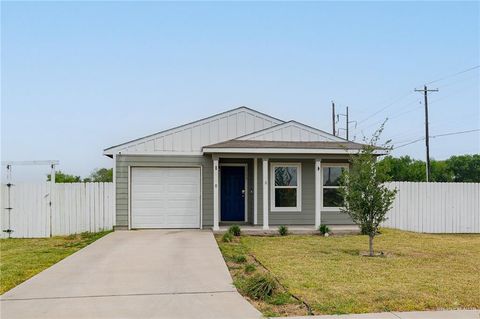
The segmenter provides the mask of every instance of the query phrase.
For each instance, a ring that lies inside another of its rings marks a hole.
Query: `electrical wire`
[[[415,92],[410,92],[407,94],[405,94],[396,99],[392,102],[381,108],[380,109],[369,116],[357,122],[360,124],[368,120],[374,116],[378,114],[392,106],[402,100],[408,96],[412,95]]]
[[[396,99],[392,102],[382,107],[367,117],[357,122],[359,124],[363,123],[367,121],[371,118],[377,115],[405,98],[410,95],[416,93],[414,92],[409,92],[409,93],[402,95]],[[426,85],[442,81],[449,78],[454,77],[467,72],[480,68],[480,65],[476,65],[467,69],[448,75],[426,83],[424,84]],[[448,86],[451,84],[447,84],[442,87]]]
[[[480,127],[479,129],[475,129],[463,131],[446,133],[434,135],[430,136],[430,138],[435,138],[447,136],[463,134],[480,131]],[[409,142],[398,146],[393,148],[394,150],[402,147],[416,143],[420,141],[425,140],[425,137],[422,137]]]
[[[478,68],[480,68],[480,65],[477,65],[469,68],[455,73],[438,79],[425,83],[425,85],[426,85],[438,82],[464,73],[474,70]]]

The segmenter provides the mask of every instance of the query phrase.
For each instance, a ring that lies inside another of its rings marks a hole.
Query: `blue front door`
[[[232,166],[221,166],[221,221],[245,221],[245,171],[244,167]]]

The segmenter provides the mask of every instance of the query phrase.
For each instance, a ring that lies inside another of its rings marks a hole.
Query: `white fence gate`
[[[51,200],[51,185],[48,181],[43,183],[15,183],[10,190],[10,204],[8,196],[8,188],[5,184],[1,186],[1,192],[2,208],[0,221],[1,231],[1,238],[8,237],[8,233],[3,231],[9,228],[12,230],[11,237],[23,238],[44,237],[74,234],[87,231],[94,232],[112,229],[115,221],[114,202],[115,197],[113,183],[64,183],[54,184],[53,195]]]
[[[387,215],[388,219],[382,226],[404,230],[429,233],[480,233],[480,183],[436,183],[414,182],[391,182],[386,184],[391,189],[396,188],[398,192],[392,208]]]

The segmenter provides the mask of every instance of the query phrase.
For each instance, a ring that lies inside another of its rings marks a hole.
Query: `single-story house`
[[[274,225],[309,225],[317,227],[321,224],[336,225],[354,224],[348,216],[340,211],[341,199],[338,192],[338,179],[343,169],[348,169],[350,155],[358,152],[362,145],[295,121],[284,121],[246,107],[240,107],[216,115],[107,148],[103,154],[114,159],[114,181],[116,196],[116,228],[132,229],[155,228],[211,228],[218,230],[219,226],[228,224],[257,225],[266,229]]]

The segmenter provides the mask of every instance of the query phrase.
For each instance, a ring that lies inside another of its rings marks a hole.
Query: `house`
[[[348,169],[348,158],[361,148],[362,144],[351,142],[323,131],[295,121],[284,121],[246,107],[240,107],[210,117],[107,148],[103,153],[114,159],[114,178],[116,197],[116,228],[132,229],[153,228],[212,228],[217,231],[220,225],[236,224],[257,225],[267,229],[274,225],[345,225],[353,224],[350,218],[339,210],[341,200],[338,190],[338,179],[343,169]]]

